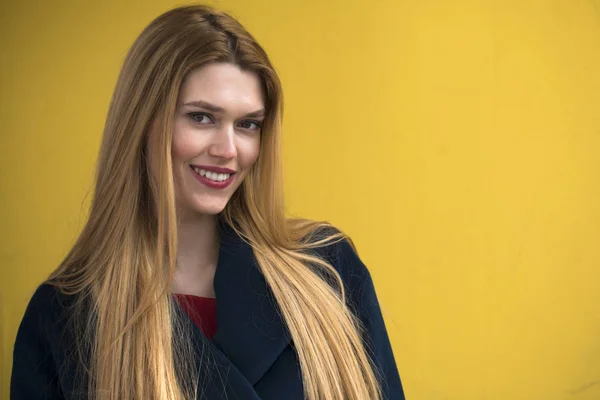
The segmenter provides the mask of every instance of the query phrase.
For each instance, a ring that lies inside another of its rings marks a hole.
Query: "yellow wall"
[[[600,99],[600,0],[454,0],[300,1],[234,0],[216,3],[239,17],[264,45],[281,73],[286,97],[285,150],[289,212],[330,221],[350,233],[374,276],[409,399],[559,400],[600,398]],[[136,35],[155,16],[179,2],[164,0],[94,2],[5,0],[0,15],[0,171],[1,365],[0,396],[7,397],[13,339],[27,300],[38,283],[57,265],[80,229],[106,109],[123,56]]]

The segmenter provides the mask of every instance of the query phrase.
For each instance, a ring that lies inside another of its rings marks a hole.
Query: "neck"
[[[179,221],[178,228],[177,268],[183,269],[203,267],[216,264],[218,256],[218,244],[217,219],[215,215],[198,214],[193,216],[189,216]]]

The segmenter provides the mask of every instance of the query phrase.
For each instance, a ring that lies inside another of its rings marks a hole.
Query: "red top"
[[[183,294],[174,294],[175,298],[190,318],[209,339],[213,337],[217,330],[216,307],[216,299],[212,298],[201,297],[193,295]]]

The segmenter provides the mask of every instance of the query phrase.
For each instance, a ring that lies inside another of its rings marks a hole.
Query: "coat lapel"
[[[253,388],[256,384],[290,343],[290,336],[281,316],[272,293],[258,267],[252,248],[229,227],[222,227],[220,231],[220,247],[218,264],[214,280],[214,285],[217,301],[217,334],[209,341],[186,315],[181,308],[177,306],[179,317],[187,320],[193,331],[192,336],[196,350],[196,360],[199,371],[199,382],[200,392],[197,399],[231,399],[256,400],[261,399]]]
[[[258,266],[251,246],[241,238],[229,227],[223,226],[221,230],[221,240],[218,264],[214,280],[214,286],[217,299],[217,331],[213,341],[249,381],[253,385],[257,383],[291,341],[290,337],[275,300]]]
[[[185,313],[181,307],[177,306],[176,308],[179,318],[185,319],[188,327],[191,331],[192,343],[195,349],[195,363],[198,373],[198,392],[195,400],[215,400],[219,399],[236,400],[261,400],[251,383],[247,379],[225,355],[221,350],[207,339],[200,330]]]

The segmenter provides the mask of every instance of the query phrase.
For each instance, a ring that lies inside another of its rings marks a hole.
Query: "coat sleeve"
[[[13,360],[10,388],[10,400],[34,400],[38,399],[51,400],[64,399],[61,393],[57,369],[52,354],[48,331],[48,319],[53,314],[50,306],[54,301],[55,289],[49,286],[43,285],[35,292],[28,305],[19,327],[14,347]]]
[[[405,400],[404,393],[394,356],[370,273],[348,241],[343,241],[335,245],[333,265],[340,273],[346,289],[347,302],[350,308],[359,319],[364,330],[363,335],[365,346],[377,369],[377,373],[381,386],[384,400]]]

